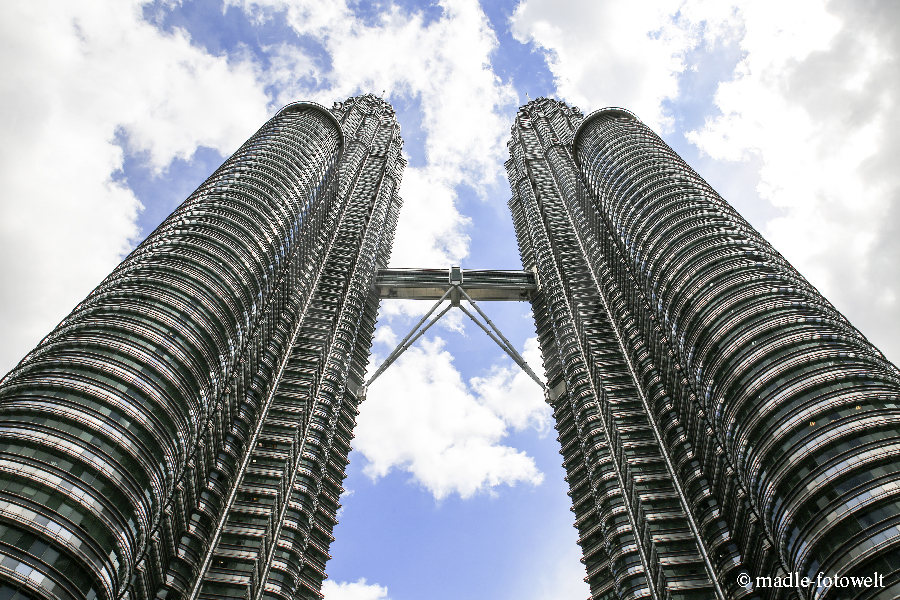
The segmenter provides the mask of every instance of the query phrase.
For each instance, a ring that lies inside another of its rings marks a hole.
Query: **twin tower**
[[[368,94],[325,109],[309,102],[288,105],[246,142],[0,382],[0,600],[286,600],[319,598],[356,416],[364,406],[366,371],[380,296],[378,271],[386,269],[401,202],[398,192],[403,166],[399,126],[390,104]],[[543,97],[519,109],[509,145],[510,204],[524,269],[537,275],[529,292],[543,359],[546,397],[553,409],[592,598],[862,600],[900,598],[900,372],[660,138],[628,111],[606,108],[585,117],[575,108]]]

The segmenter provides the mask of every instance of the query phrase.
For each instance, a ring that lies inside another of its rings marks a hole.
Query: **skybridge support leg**
[[[446,292],[414,327],[400,343],[365,384],[365,389],[404,352],[435,323],[452,308],[452,304],[448,306],[435,317],[423,328],[420,331],[419,328],[440,305],[450,293],[450,289]]]
[[[464,312],[473,320],[499,345],[504,349],[507,353],[542,389],[546,388],[545,384],[539,378],[528,365],[524,358],[519,354],[511,343],[493,323],[461,286],[459,286],[462,294],[502,341],[502,343],[487,330],[483,326],[475,317],[463,309]]]
[[[460,304],[459,308],[471,319],[496,343],[517,363],[542,389],[545,389],[545,385],[530,368],[525,360],[511,345],[507,345],[500,341],[492,332],[464,307]]]
[[[426,331],[452,308],[457,307],[478,325],[501,349],[546,392],[546,386],[528,365],[524,358],[519,354],[515,348],[466,292],[461,284],[454,282],[438,301],[407,335],[364,385],[363,397],[368,387],[404,352],[416,342]],[[451,303],[421,329],[419,329],[449,295]],[[464,297],[486,322],[487,326],[480,321],[459,302]]]

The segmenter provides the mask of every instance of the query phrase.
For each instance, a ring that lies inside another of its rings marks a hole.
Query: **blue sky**
[[[327,105],[358,93],[383,92],[397,109],[409,165],[400,191],[405,201],[391,264],[403,267],[519,268],[519,260],[506,202],[510,194],[502,166],[510,123],[526,95],[559,97],[587,112],[610,105],[628,107],[657,132],[746,217],[890,358],[900,360],[898,208],[900,143],[899,10],[890,3],[810,0],[634,0],[627,2],[584,0],[336,2],[321,4],[306,0],[155,1],[14,0],[0,5],[0,136],[0,276],[0,369],[10,369],[153,228],[277,109],[290,101],[308,99]],[[374,384],[361,411],[325,592],[327,600],[486,599],[562,600],[587,597],[555,434],[538,389],[480,331],[457,315],[423,340]],[[528,305],[508,303],[485,306],[492,318],[541,373]],[[413,303],[384,304],[373,351],[379,361],[427,307]]]

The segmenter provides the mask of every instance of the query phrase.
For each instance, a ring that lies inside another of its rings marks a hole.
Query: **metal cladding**
[[[607,108],[584,118],[577,109],[543,97],[521,108],[512,131],[508,168],[513,194],[510,203],[525,269],[536,267],[541,284],[532,301],[578,529],[593,598],[712,598],[893,599],[900,595],[900,373],[702,179],[656,135],[628,111]],[[833,577],[869,577],[880,573],[882,586],[838,586]],[[756,583],[791,574],[813,582],[788,589]]]
[[[84,600],[126,598],[319,598],[340,492],[379,300],[372,284],[376,270],[386,266],[401,201],[397,190],[404,165],[399,128],[389,104],[369,94],[326,109],[308,102],[288,105],[258,131],[175,211],[0,383],[0,593],[5,598]]]
[[[392,299],[441,300],[453,286],[447,269],[382,269],[376,275],[375,284],[378,289],[380,298]],[[537,288],[535,273],[526,271],[459,269],[460,277],[464,282],[468,294],[473,300],[496,301],[524,301],[530,299],[530,293]]]

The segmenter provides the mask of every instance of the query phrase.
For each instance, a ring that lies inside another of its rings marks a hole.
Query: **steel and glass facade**
[[[114,600],[119,598],[266,599],[319,598],[379,298],[372,285],[376,270],[386,266],[400,205],[398,188],[404,164],[397,121],[390,105],[370,95],[335,104],[331,110],[307,102],[286,106],[257,132],[124,260],[77,308],[0,382],[0,596],[4,599]]]
[[[386,270],[401,201],[397,192],[405,163],[395,113],[387,103],[369,94],[326,108],[301,102],[284,108],[232,156],[0,382],[0,600],[283,600],[319,598],[325,570],[380,298],[460,299],[463,270]],[[698,599],[889,600],[900,596],[900,373],[659,137],[626,110],[608,108],[585,117],[577,109],[543,97],[519,109],[509,145],[510,204],[525,272],[469,271],[466,299],[531,301],[592,599]],[[829,586],[837,578],[875,575],[879,586]],[[807,577],[815,584],[784,589],[765,578]]]
[[[593,598],[711,598],[894,599],[900,591],[900,373],[754,229],[652,131],[625,109],[605,109],[586,116],[561,102],[542,98],[521,108],[512,129],[507,166],[513,194],[510,203],[524,267],[536,270],[540,283],[532,303],[588,580]],[[827,577],[869,577],[878,572],[882,586],[829,586]],[[810,586],[776,587],[770,578],[792,575],[813,580]]]

